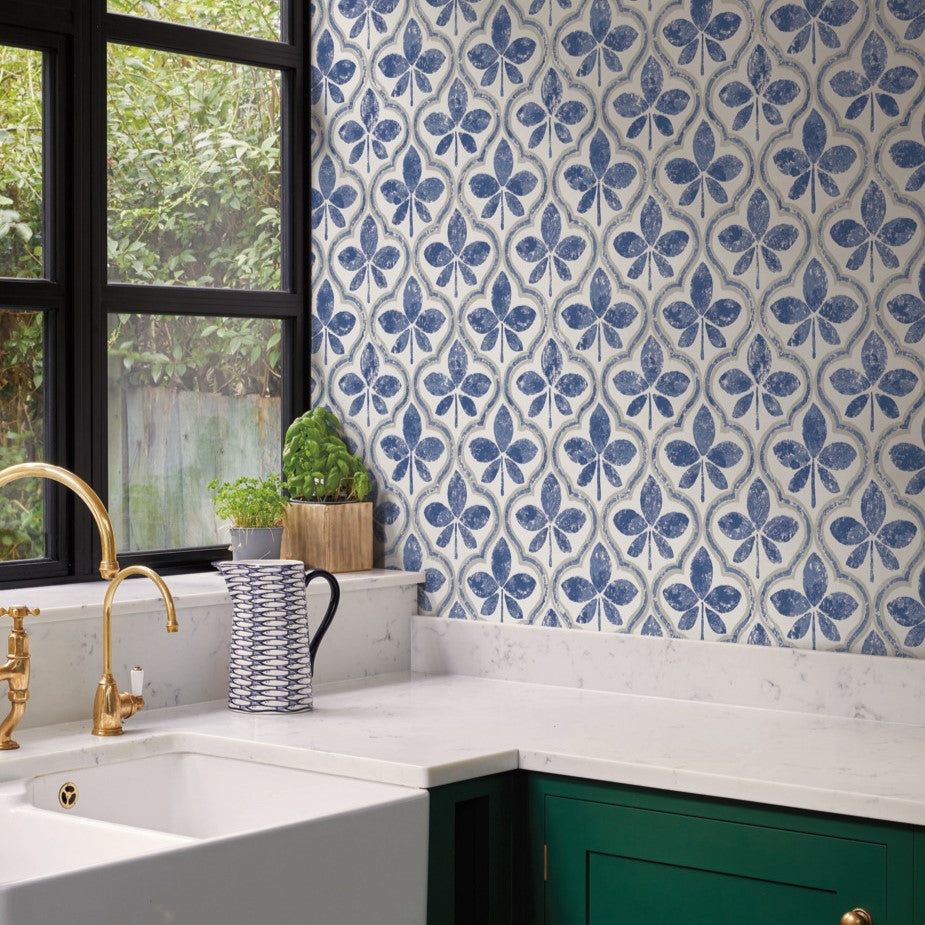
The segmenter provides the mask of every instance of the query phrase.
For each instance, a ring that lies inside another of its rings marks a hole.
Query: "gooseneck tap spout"
[[[140,668],[133,672],[133,693],[121,693],[112,674],[111,610],[115,592],[125,578],[135,575],[147,577],[155,583],[164,600],[167,612],[167,632],[176,632],[178,628],[174,603],[169,590],[161,577],[147,566],[135,565],[120,570],[116,555],[116,546],[111,518],[99,497],[87,483],[70,471],[47,463],[27,462],[0,469],[0,487],[20,479],[30,477],[48,478],[70,488],[88,507],[99,531],[102,553],[99,569],[101,577],[110,581],[103,602],[103,672],[94,697],[92,733],[101,736],[114,736],[122,733],[122,720],[134,714],[145,705],[141,693],[143,678]],[[5,681],[9,686],[8,698],[12,705],[10,713],[0,725],[0,750],[18,748],[10,735],[23,716],[27,699],[30,670],[28,636],[23,627],[23,617],[39,612],[22,606],[0,610],[13,618],[14,627],[9,639],[9,661],[0,667],[0,683]]]
[[[51,464],[36,462],[28,462],[10,466],[0,471],[0,487],[22,478],[31,477],[46,478],[59,483],[70,489],[83,501],[90,511],[99,532],[102,550],[102,557],[99,568],[101,577],[108,580],[114,578],[119,570],[112,522],[105,507],[99,497],[87,483],[69,470]]]
[[[178,626],[174,602],[169,590],[161,577],[150,568],[140,565],[132,565],[121,570],[113,577],[104,597],[103,608],[103,674],[98,684],[93,706],[93,734],[100,736],[114,736],[122,733],[122,720],[131,716],[144,706],[144,700],[140,695],[120,692],[112,673],[111,657],[112,643],[112,605],[116,590],[124,579],[134,575],[147,577],[156,585],[164,601],[167,614],[166,628],[169,633],[177,632]]]

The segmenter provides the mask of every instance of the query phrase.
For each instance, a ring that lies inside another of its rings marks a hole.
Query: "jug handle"
[[[326,611],[309,645],[310,662],[313,673],[316,652],[333,619],[335,613],[339,604],[340,594],[340,589],[338,581],[331,573],[321,569],[306,570],[305,582],[306,586],[317,577],[323,578],[328,584],[330,588],[330,600]]]

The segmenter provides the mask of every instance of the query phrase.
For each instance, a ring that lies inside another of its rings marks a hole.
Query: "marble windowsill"
[[[99,612],[109,582],[103,580],[78,583],[31,587],[1,592],[0,599],[5,605],[24,604],[41,609],[43,623],[85,618],[89,610]],[[231,602],[222,577],[216,570],[170,576],[164,578],[178,607],[208,607]],[[342,594],[418,584],[424,580],[424,573],[385,569],[374,570],[337,574]],[[162,607],[160,595],[150,580],[130,578],[119,587],[113,610],[125,614],[145,612]],[[308,588],[308,596],[327,595],[327,586],[315,581]]]

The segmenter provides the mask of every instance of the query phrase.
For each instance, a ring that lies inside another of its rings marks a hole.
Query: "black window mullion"
[[[146,314],[281,318],[296,317],[302,310],[302,297],[296,294],[238,290],[210,290],[185,287],[164,287],[127,284],[110,284],[105,286],[102,297],[102,305],[104,314],[129,311]]]
[[[300,68],[302,63],[301,52],[298,47],[283,43],[146,19],[108,12],[105,17],[105,32],[107,41],[121,44],[136,45],[168,51],[268,68]]]

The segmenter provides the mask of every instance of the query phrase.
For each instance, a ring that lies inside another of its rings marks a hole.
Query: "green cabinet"
[[[530,778],[528,788],[535,871],[542,865],[544,880],[534,873],[534,888],[542,894],[542,915],[534,914],[534,920],[552,925],[634,922],[649,925],[742,925],[775,925],[786,920],[807,925],[837,925],[843,913],[859,905],[869,910],[876,925],[907,925],[913,921],[913,827],[895,826],[645,790],[535,775]]]
[[[626,922],[635,925],[719,925],[838,925],[843,913],[857,906],[871,911],[875,925],[925,925],[925,829],[801,811],[517,771],[440,787],[431,791],[430,860],[427,925],[609,925]]]

